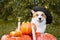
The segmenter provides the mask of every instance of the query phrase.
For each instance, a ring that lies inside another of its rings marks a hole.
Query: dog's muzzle
[[[43,22],[44,20],[41,19],[43,18],[39,18],[39,22]]]

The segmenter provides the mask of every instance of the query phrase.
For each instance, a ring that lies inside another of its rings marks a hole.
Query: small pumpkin
[[[23,34],[27,34],[31,35],[32,33],[32,25],[33,25],[35,32],[36,30],[36,25],[29,22],[25,22],[27,23],[23,23],[21,26],[21,30]]]
[[[10,36],[16,36],[17,37],[22,35],[22,32],[20,31],[12,31],[11,33],[10,31]]]

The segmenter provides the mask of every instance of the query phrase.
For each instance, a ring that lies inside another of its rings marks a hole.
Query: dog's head
[[[52,21],[52,17],[50,13],[46,8],[38,6],[34,7],[33,7],[31,11],[31,15],[33,19],[34,18],[39,22],[47,21],[45,22],[48,24],[50,24]]]

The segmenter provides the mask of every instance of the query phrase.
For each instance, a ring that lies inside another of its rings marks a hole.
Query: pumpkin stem
[[[17,30],[20,31],[20,17],[18,17],[18,26]]]

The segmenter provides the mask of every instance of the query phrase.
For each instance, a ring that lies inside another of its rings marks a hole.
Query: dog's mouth
[[[44,21],[43,20],[39,20],[40,23]]]

